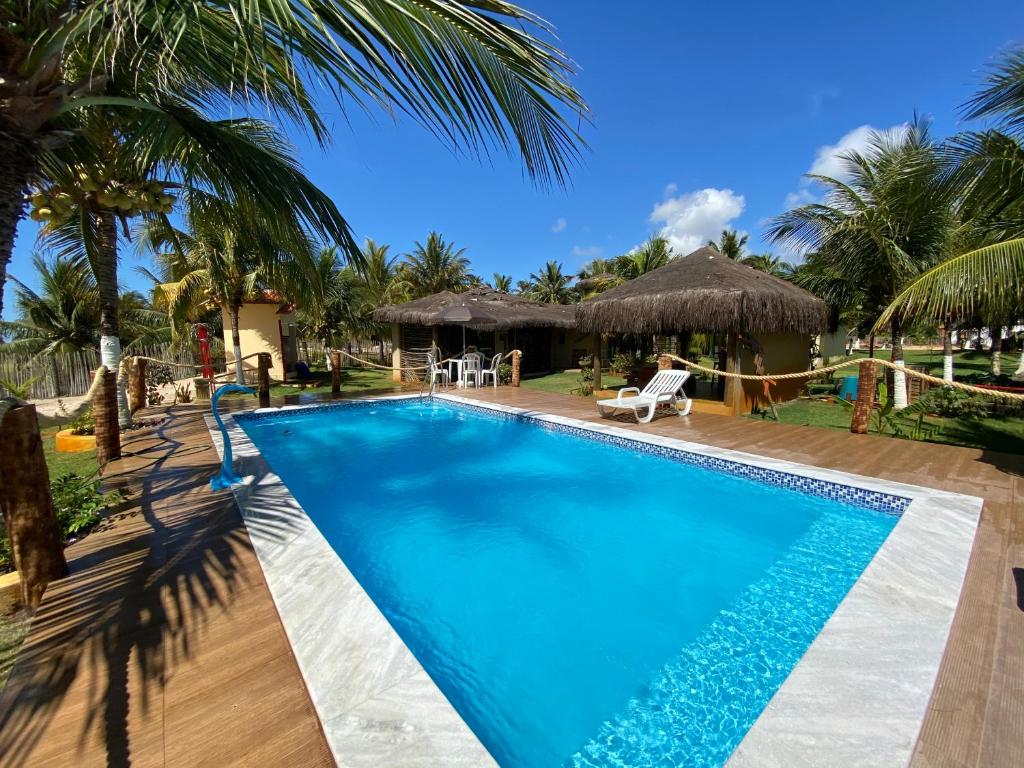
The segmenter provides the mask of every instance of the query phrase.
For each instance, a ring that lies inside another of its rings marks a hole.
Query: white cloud
[[[583,260],[588,260],[598,258],[602,256],[604,251],[602,247],[595,245],[586,246],[574,245],[570,252],[571,257]]]
[[[665,200],[655,205],[650,217],[650,221],[661,225],[660,234],[668,239],[676,254],[685,255],[695,250],[710,240],[717,239],[723,229],[729,229],[731,223],[742,214],[745,206],[745,198],[729,189],[706,188],[676,196],[667,196]]]
[[[551,231],[555,233],[559,233],[566,229],[568,223],[566,219],[562,217],[558,217],[555,221],[551,227]]]
[[[816,151],[814,159],[805,173],[833,178],[843,181],[847,180],[849,176],[843,156],[852,152],[863,153],[868,149],[873,135],[877,133],[894,134],[905,129],[907,124],[903,123],[884,129],[879,129],[867,124],[859,126],[846,133],[834,144],[821,145]],[[785,205],[789,208],[820,201],[820,185],[810,179],[802,178],[797,189],[786,196]]]
[[[678,191],[678,185],[675,183],[670,183],[666,185],[663,193],[663,197],[667,198],[675,195]]]

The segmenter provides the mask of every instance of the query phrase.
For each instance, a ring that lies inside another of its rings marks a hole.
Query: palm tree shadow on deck
[[[218,463],[198,408],[172,408],[156,433],[125,444],[126,451],[137,449],[130,461],[141,466],[108,474],[105,482],[132,490],[132,500],[108,520],[101,531],[68,551],[72,576],[51,586],[35,618],[0,701],[0,763],[11,766],[29,763],[44,734],[49,740],[65,726],[53,722],[73,685],[85,700],[85,717],[70,712],[68,727],[78,726],[77,748],[80,753],[101,740],[108,765],[129,766],[132,760],[132,739],[152,723],[153,695],[163,692],[169,669],[193,656],[212,614],[230,611],[238,592],[252,580],[250,540],[230,492],[211,493],[208,482]],[[263,510],[272,523],[260,527],[260,536],[285,539],[289,536],[290,510]],[[207,447],[192,458],[197,446],[182,442],[192,428],[200,432],[192,440]]]

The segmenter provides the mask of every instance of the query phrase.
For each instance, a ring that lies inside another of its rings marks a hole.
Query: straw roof
[[[577,308],[577,327],[584,331],[660,334],[689,330],[720,332],[739,330],[755,333],[789,332],[816,333],[826,329],[828,320],[825,302],[789,282],[734,261],[709,247],[703,247],[686,256],[581,303]]]
[[[474,288],[462,293],[442,292],[401,304],[384,306],[374,310],[374,320],[381,322],[392,322],[413,325],[456,325],[479,330],[507,330],[515,328],[546,327],[573,328],[575,324],[574,308],[570,306],[539,303],[521,297],[498,292],[488,288]],[[471,320],[455,321],[449,318],[461,316],[454,308],[467,308]]]

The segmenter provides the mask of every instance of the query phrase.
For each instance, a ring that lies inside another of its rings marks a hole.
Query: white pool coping
[[[945,649],[983,502],[980,498],[872,478],[580,420],[440,393],[436,398],[770,469],[908,498],[910,503],[892,532],[728,760],[728,768],[780,768],[850,766],[888,768],[909,763]],[[494,766],[494,760],[454,709],[231,415],[223,414],[243,483],[232,489],[335,760],[344,766]],[[208,415],[207,420],[216,449],[222,451],[219,432]],[[321,407],[323,403],[258,410],[262,412]],[[412,399],[418,395],[395,395],[365,400]],[[329,462],[318,468],[330,472]]]

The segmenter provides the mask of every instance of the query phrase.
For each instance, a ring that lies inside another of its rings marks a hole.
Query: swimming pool
[[[256,447],[482,743],[501,765],[723,765],[896,524],[907,500],[764,472],[746,472],[693,455],[618,441],[604,435],[485,413],[444,402],[392,401],[242,417],[238,420]]]

